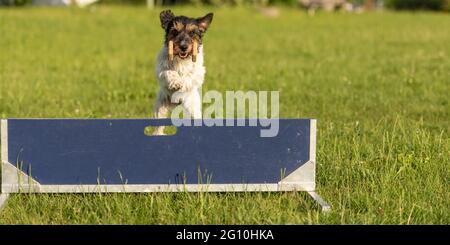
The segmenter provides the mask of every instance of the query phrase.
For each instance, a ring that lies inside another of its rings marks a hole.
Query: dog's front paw
[[[180,90],[183,86],[182,82],[180,80],[176,79],[170,82],[168,86],[169,90],[176,91]]]
[[[168,89],[172,91],[176,91],[181,89],[183,85],[183,83],[181,79],[177,73],[173,72],[167,73]]]
[[[182,103],[184,98],[184,93],[177,91],[178,92],[174,92],[171,97],[171,103],[178,104]]]

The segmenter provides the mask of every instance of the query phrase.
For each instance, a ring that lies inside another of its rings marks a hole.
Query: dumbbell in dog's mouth
[[[196,41],[192,41],[186,42],[183,41],[179,43],[175,42],[174,43],[174,54],[178,56],[183,59],[184,59],[190,56],[194,53],[194,48],[197,48],[195,44],[193,43]]]

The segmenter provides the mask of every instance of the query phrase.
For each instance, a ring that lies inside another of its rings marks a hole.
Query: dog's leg
[[[165,98],[164,94],[160,91],[158,94],[158,95],[154,108],[154,118],[167,118],[167,115],[171,107],[170,102]],[[156,127],[155,131],[151,134],[156,135],[164,135],[164,126],[158,126],[160,127]]]
[[[186,97],[184,102],[183,100],[183,105],[184,109],[188,112],[189,116],[194,119],[201,119],[202,117],[202,112],[201,108],[202,104],[201,103],[201,99],[199,91],[195,89],[187,96]]]

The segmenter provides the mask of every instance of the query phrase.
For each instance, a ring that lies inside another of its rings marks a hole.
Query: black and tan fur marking
[[[162,28],[165,30],[165,45],[167,45],[169,41],[173,41],[173,53],[183,59],[187,57],[193,53],[194,42],[197,42],[197,47],[202,44],[202,38],[211,23],[213,18],[213,14],[211,13],[199,18],[192,18],[184,16],[176,16],[169,10],[165,10],[160,13],[160,19]]]

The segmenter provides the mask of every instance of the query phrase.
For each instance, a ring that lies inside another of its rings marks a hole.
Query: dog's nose
[[[186,44],[181,44],[180,47],[181,51],[185,52],[186,50],[187,52],[188,46],[187,44]]]

